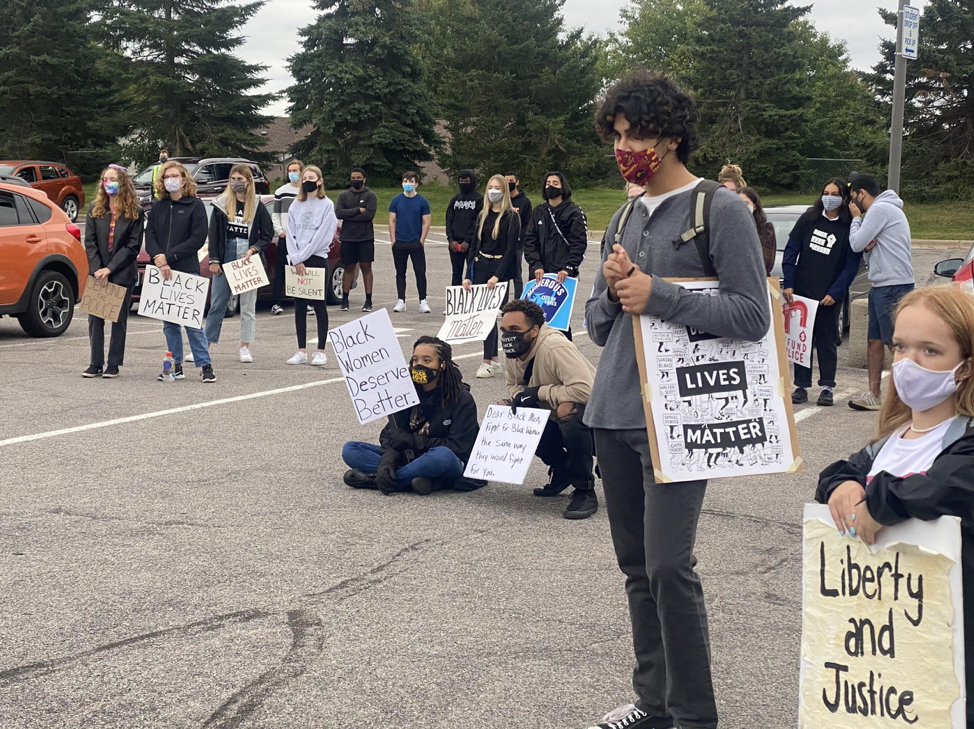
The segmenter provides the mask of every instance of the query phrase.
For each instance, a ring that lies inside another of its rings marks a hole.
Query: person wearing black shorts
[[[340,253],[344,268],[341,310],[346,312],[349,308],[349,293],[356,276],[356,266],[361,267],[365,294],[365,302],[361,311],[372,312],[373,273],[372,266],[374,259],[374,233],[373,222],[377,207],[377,198],[374,192],[365,187],[365,172],[360,168],[355,168],[350,173],[351,187],[339,195],[336,205],[336,217],[343,222],[340,233],[341,248]]]

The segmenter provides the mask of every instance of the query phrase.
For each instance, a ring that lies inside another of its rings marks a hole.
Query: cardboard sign
[[[474,448],[463,475],[470,478],[522,485],[550,416],[550,410],[530,408],[518,408],[516,414],[508,406],[490,405],[482,422]]]
[[[330,330],[328,334],[360,424],[365,424],[419,404],[419,399],[397,337],[386,308]]]
[[[486,284],[473,285],[468,293],[462,286],[446,287],[446,318],[437,336],[446,342],[452,344],[483,341],[496,326],[496,320],[500,309],[506,301],[508,282],[499,282],[490,290]]]
[[[107,281],[103,284],[90,275],[87,280],[84,294],[78,308],[79,312],[94,316],[113,323],[117,322],[125,302],[126,288]]]
[[[546,322],[551,327],[566,332],[570,327],[578,280],[570,277],[565,279],[564,283],[558,283],[556,274],[545,274],[540,284],[533,280],[526,286],[522,294],[522,300],[529,300],[539,305],[544,312]]]
[[[193,328],[202,328],[209,284],[209,279],[199,276],[172,270],[172,278],[166,281],[158,268],[150,264],[146,266],[140,298],[138,314],[143,316]]]
[[[931,522],[909,520],[893,527],[885,527],[877,534],[877,544],[871,548],[852,537],[839,535],[826,505],[805,505],[803,535],[803,618],[799,724],[802,729],[849,729],[908,726],[918,729],[963,729],[966,725],[966,703],[960,519],[946,516]]]
[[[259,255],[252,255],[248,263],[240,259],[223,265],[223,271],[227,278],[232,294],[237,295],[265,286],[270,283],[261,259]]]
[[[759,342],[748,342],[722,337],[682,324],[647,316],[634,317],[634,330],[645,412],[656,481],[660,483],[801,471],[802,465],[790,396],[781,305],[772,305],[773,324]],[[716,279],[674,280],[701,297],[720,295]],[[768,301],[780,299],[777,280],[768,280]]]
[[[304,276],[299,276],[294,266],[287,266],[285,270],[285,297],[315,300],[326,300],[326,275],[327,271],[323,268],[306,268]]]
[[[799,296],[793,296],[793,303],[784,307],[783,312],[788,361],[810,369],[812,360],[812,343],[813,329],[819,303],[814,300]]]

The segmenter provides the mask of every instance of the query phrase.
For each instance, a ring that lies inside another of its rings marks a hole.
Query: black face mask
[[[364,185],[364,181],[358,180],[352,180],[351,183],[351,187],[356,190],[358,190],[362,189]]]
[[[505,356],[512,359],[523,355],[529,351],[534,341],[534,337],[528,339],[525,332],[501,332],[501,343]]]
[[[461,193],[468,194],[473,191],[474,187],[472,182],[459,182],[459,188]]]
[[[164,164],[165,163],[168,161],[168,157],[163,156],[159,158],[159,162]]]
[[[411,377],[414,383],[421,385],[427,385],[434,381],[438,375],[438,371],[423,365],[412,365],[410,368]]]
[[[302,184],[302,188],[304,192],[309,193],[313,193],[317,190],[318,184],[316,181],[304,181]]]
[[[517,183],[513,182],[508,182],[509,190],[510,192],[514,192],[517,186]]]
[[[563,189],[558,187],[548,186],[545,189],[545,197],[548,201],[553,198],[560,197],[563,195]]]

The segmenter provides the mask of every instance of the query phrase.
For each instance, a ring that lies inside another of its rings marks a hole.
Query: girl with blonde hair
[[[725,187],[739,194],[747,185],[742,175],[742,170],[740,166],[732,164],[725,164],[722,168],[718,176],[717,181]]]
[[[465,242],[469,243],[468,252],[467,275],[462,284],[468,291],[473,284],[486,284],[491,290],[499,282],[512,280],[516,263],[516,253],[520,232],[520,215],[512,203],[506,177],[496,173],[488,181],[483,204],[472,233]],[[484,361],[475,375],[479,378],[489,378],[501,370],[498,354],[498,333],[496,323],[484,343]]]

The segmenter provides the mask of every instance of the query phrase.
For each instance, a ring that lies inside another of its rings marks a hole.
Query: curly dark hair
[[[444,366],[440,376],[440,388],[442,405],[446,407],[458,401],[461,389],[462,373],[452,357],[452,347],[444,341],[436,337],[430,336],[421,336],[415,341],[413,349],[421,345],[428,345],[433,347]]]
[[[517,299],[519,300],[513,300],[504,305],[501,310],[502,315],[511,312],[519,312],[523,314],[528,323],[532,326],[537,326],[541,327],[545,322],[545,316],[541,307],[533,301]]]
[[[608,141],[615,137],[614,124],[617,115],[622,114],[629,121],[633,135],[642,138],[653,138],[659,135],[682,138],[675,152],[679,160],[686,164],[697,145],[696,125],[699,120],[699,114],[694,100],[680,89],[673,80],[664,74],[645,71],[634,71],[617,81],[608,89],[597,113],[596,120],[597,131]]]

